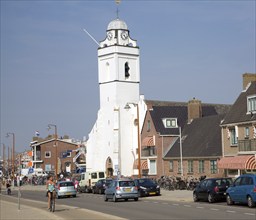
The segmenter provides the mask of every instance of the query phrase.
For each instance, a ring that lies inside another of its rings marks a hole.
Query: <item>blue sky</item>
[[[59,136],[66,134],[75,139],[81,139],[87,137],[95,121],[99,107],[99,99],[97,55],[97,45],[81,29],[86,28],[98,42],[104,39],[108,23],[116,17],[116,6],[113,0],[95,1],[5,1],[1,0],[1,144],[12,147],[12,139],[4,137],[8,131],[15,133],[17,151],[22,151],[29,148],[29,144],[37,129],[43,137],[54,132],[46,129],[49,123],[57,125]],[[242,74],[246,72],[256,73],[255,56],[255,0],[242,0],[180,1],[122,1],[119,7],[119,17],[127,23],[132,38],[136,39],[140,48],[141,74],[140,93],[145,95],[145,99],[151,99],[167,101],[187,101],[195,97],[205,103],[233,104],[242,90]]]

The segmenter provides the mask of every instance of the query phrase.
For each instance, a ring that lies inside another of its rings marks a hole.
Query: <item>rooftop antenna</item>
[[[121,2],[121,0],[115,0],[117,7],[116,13],[117,15],[117,19],[119,19],[119,10],[118,6]]]
[[[82,30],[96,43],[99,47],[100,45],[94,37],[84,28]]]

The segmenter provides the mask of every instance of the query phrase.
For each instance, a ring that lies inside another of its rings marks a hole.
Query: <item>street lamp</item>
[[[48,124],[48,130],[50,130],[53,126],[55,130],[54,139],[55,139],[55,143],[54,145],[56,149],[55,150],[56,154],[55,155],[55,169],[56,181],[57,179],[58,165],[57,149],[57,137],[58,139],[57,132],[57,125],[53,124]]]
[[[6,135],[7,138],[10,137],[11,134],[13,139],[12,143],[13,141],[12,145],[13,143],[12,148],[12,177],[14,181],[14,172],[15,172],[14,168],[15,154],[15,134],[10,132],[9,131]]]
[[[130,104],[134,105],[137,109],[137,128],[138,144],[138,178],[141,178],[141,149],[140,136],[140,132],[139,117],[139,105],[136,103],[127,103],[125,107],[124,108],[128,110],[130,109]]]
[[[179,127],[179,132],[180,146],[180,158],[181,166],[180,164],[181,170],[181,176],[183,176],[183,160],[182,145],[182,140],[181,131],[181,127]]]

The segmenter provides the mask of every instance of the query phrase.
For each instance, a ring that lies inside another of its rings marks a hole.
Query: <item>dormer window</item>
[[[255,113],[256,113],[256,95],[251,95],[253,96],[248,96],[247,99],[247,112],[248,114]]]
[[[177,124],[177,118],[165,118],[164,120],[163,118],[163,123],[166,129],[167,128],[177,128],[178,127]]]

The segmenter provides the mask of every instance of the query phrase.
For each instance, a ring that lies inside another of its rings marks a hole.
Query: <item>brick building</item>
[[[31,149],[33,153],[32,160],[32,166],[35,168],[42,168],[44,171],[49,172],[53,172],[55,173],[57,166],[57,172],[58,174],[62,172],[70,172],[75,170],[76,166],[73,160],[77,153],[76,151],[80,145],[79,143],[73,142],[71,140],[67,139],[59,139],[50,138],[52,139],[44,140],[38,140],[31,142]]]
[[[147,107],[147,111],[142,129],[141,138],[142,142],[141,147],[141,164],[142,174],[152,177],[171,176],[173,175],[178,176],[193,176],[198,177],[202,175],[212,176],[221,175],[217,169],[217,160],[222,157],[221,146],[221,134],[220,123],[223,118],[223,114],[227,113],[231,105],[207,104],[201,103],[200,100],[194,99],[187,102],[176,102],[146,101]],[[180,130],[182,139],[182,147],[179,142]],[[181,169],[181,158],[180,149],[182,149],[182,161],[183,169]]]

